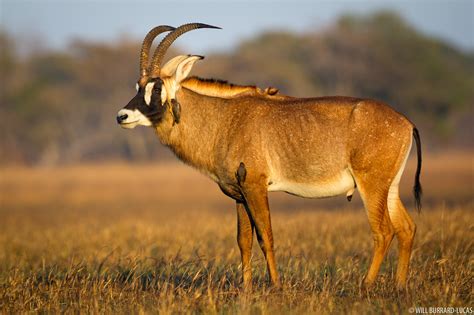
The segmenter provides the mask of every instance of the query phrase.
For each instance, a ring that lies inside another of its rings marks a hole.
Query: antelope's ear
[[[186,79],[190,72],[195,62],[205,58],[202,56],[196,55],[193,55],[189,56],[178,64],[174,75],[175,79],[175,82],[178,84],[185,79]]]
[[[189,55],[179,55],[169,60],[161,69],[160,73],[160,77],[163,78],[172,77],[175,73],[177,68],[180,63],[189,57]]]

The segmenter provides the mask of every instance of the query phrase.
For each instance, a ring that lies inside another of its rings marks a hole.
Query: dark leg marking
[[[172,112],[174,119],[174,123],[176,123],[176,124],[180,122],[180,115],[181,107],[179,103],[176,99],[171,99],[171,106]]]
[[[237,170],[235,175],[239,186],[245,182],[246,176],[247,170],[246,172],[245,164],[242,162],[241,162]]]

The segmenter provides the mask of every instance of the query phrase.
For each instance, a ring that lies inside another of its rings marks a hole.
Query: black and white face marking
[[[157,124],[161,121],[166,110],[166,106],[162,106],[162,87],[163,83],[160,78],[150,80],[144,87],[140,87],[137,83],[137,93],[133,99],[121,110],[118,113],[116,118],[121,127],[131,129],[139,125],[146,126],[152,126]]]
[[[150,105],[152,93],[153,93],[155,82],[150,82],[146,84],[145,89],[144,99],[146,104],[149,105]],[[160,94],[161,96],[161,91]]]

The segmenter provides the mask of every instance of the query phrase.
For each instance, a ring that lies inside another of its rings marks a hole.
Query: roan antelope
[[[145,36],[140,55],[140,77],[137,84],[137,93],[123,110],[118,111],[117,121],[123,128],[133,128],[140,125],[153,127],[162,144],[166,145],[184,162],[196,168],[214,180],[225,194],[236,201],[238,226],[237,239],[242,261],[243,286],[246,290],[252,287],[250,260],[254,229],[266,259],[270,280],[275,285],[279,284],[275,260],[268,197],[268,191],[282,191],[302,197],[318,198],[346,194],[349,201],[355,189],[359,189],[373,234],[375,248],[370,268],[364,282],[367,286],[373,283],[394,235],[399,239],[399,260],[396,275],[397,286],[404,289],[416,227],[399,197],[399,182],[411,149],[413,136],[416,142],[418,160],[414,188],[416,207],[420,209],[421,187],[420,183],[421,159],[420,137],[416,127],[405,117],[380,101],[348,97],[295,98],[278,94],[276,89],[270,88],[263,90],[253,86],[232,85],[222,81],[206,80],[188,76],[194,63],[204,57],[195,55],[177,56],[161,67],[163,56],[171,44],[183,33],[200,28],[219,28],[201,23],[191,23],[175,28],[168,26],[157,26]],[[148,55],[152,42],[158,34],[171,31],[158,45],[148,67]]]

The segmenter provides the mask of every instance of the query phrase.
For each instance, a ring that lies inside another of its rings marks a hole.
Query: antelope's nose
[[[123,115],[118,115],[116,118],[118,123],[120,124],[128,118],[128,114],[121,114]]]

